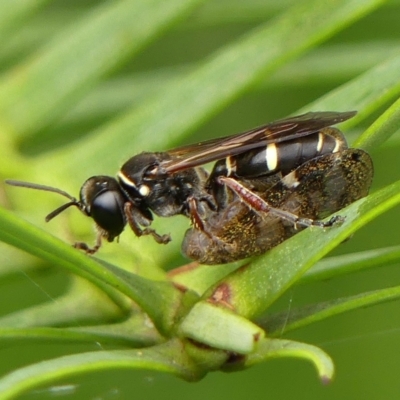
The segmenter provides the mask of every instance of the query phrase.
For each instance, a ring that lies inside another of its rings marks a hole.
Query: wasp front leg
[[[133,207],[132,203],[128,202],[124,204],[124,210],[127,221],[130,227],[135,234],[135,235],[139,237],[145,235],[151,235],[157,243],[162,244],[166,244],[170,242],[171,238],[169,234],[159,235],[155,230],[147,227],[143,230],[139,225],[146,226],[150,225],[152,218],[146,218],[137,208]]]
[[[91,248],[87,243],[83,242],[77,242],[72,246],[75,248],[83,251],[88,254],[92,255],[94,254],[100,249],[102,241],[102,237],[104,236],[103,232],[100,230],[98,230],[95,245]]]

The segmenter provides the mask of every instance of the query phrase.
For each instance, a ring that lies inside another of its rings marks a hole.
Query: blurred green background
[[[57,0],[32,2],[32,8],[13,19],[4,18],[0,27],[0,88],[4,89],[0,99],[1,178],[19,178],[54,185],[77,194],[80,184],[93,173],[114,175],[125,158],[142,150],[164,150],[164,142],[174,146],[181,141],[187,143],[235,133],[292,114],[329,91],[388,59],[400,53],[400,1],[389,1],[308,52],[264,75],[254,84],[211,112],[183,139],[163,139],[158,131],[141,139],[139,149],[131,145],[131,131],[121,146],[126,154],[115,153],[112,146],[106,158],[96,155],[97,144],[85,154],[80,153],[81,141],[112,128],[113,121],[127,111],[144,103],[150,98],[179,88],[181,79],[215,52],[291,8],[295,1],[225,0],[192,3],[174,22],[157,32],[134,51],[128,53],[96,79],[86,81],[69,100],[46,113],[38,107],[41,120],[24,116],[24,92],[13,91],[14,99],[8,97],[8,83],[24,72],[24,67],[38,59],[69,30],[72,34],[78,25],[101,7],[107,7],[112,1]],[[91,375],[62,382],[58,388],[46,389],[24,396],[24,398],[68,398],[121,399],[136,398],[153,399],[254,398],[335,399],[339,398],[394,399],[400,395],[400,356],[400,305],[394,302],[342,315],[293,333],[290,338],[318,345],[325,349],[335,361],[337,372],[336,380],[328,387],[322,386],[311,367],[302,361],[276,360],[237,374],[214,373],[197,383],[187,383],[161,373],[121,371]],[[64,272],[2,245],[0,306],[2,315],[57,298],[67,288],[69,279]],[[92,241],[91,223],[73,210],[46,226],[42,218],[61,202],[52,195],[7,188],[1,185],[0,193],[2,205],[16,209],[21,216],[72,243],[77,236]],[[399,265],[392,266],[292,289],[278,304],[289,311],[291,307],[400,283]],[[36,361],[76,351],[100,349],[101,344],[83,345],[64,345],[10,341],[0,347],[0,374]],[[400,209],[395,209],[376,220],[334,251],[336,255],[400,244]],[[399,157],[400,139],[399,134],[372,154],[376,171],[372,191],[400,179]],[[105,245],[100,256],[118,263],[133,255],[143,262],[148,255],[139,254],[141,247],[131,233],[124,233],[120,244]],[[179,254],[179,242],[188,223],[179,220],[173,228],[165,221],[156,221],[161,230],[173,230],[174,243],[161,258],[165,269],[180,265],[185,261]],[[68,154],[68,164],[60,155],[60,174],[48,167],[59,154]],[[378,112],[348,135],[352,139],[377,116]],[[39,93],[36,104],[52,102],[47,93]],[[4,1],[3,11],[16,6],[12,1]],[[70,74],[66,73],[65,80],[73,79],[74,71],[72,61]],[[179,119],[181,110],[176,108],[174,117]],[[134,26],[136,15],[129,17]],[[35,106],[28,111],[35,114]],[[7,104],[16,104],[8,110]]]

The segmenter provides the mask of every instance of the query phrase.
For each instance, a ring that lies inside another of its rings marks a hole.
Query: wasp
[[[74,246],[93,254],[100,248],[102,239],[111,242],[122,233],[127,224],[137,236],[150,235],[159,243],[165,244],[172,240],[168,234],[161,235],[150,227],[153,220],[153,214],[163,217],[183,215],[189,218],[196,229],[211,237],[215,236],[205,223],[208,215],[219,215],[231,202],[232,193],[255,212],[266,212],[267,201],[243,186],[241,182],[250,181],[261,183],[270,177],[285,176],[306,162],[325,155],[340,152],[347,146],[342,133],[331,126],[353,117],[355,112],[313,112],[276,121],[242,133],[184,146],[164,152],[144,152],[130,158],[121,168],[116,178],[108,176],[93,176],[86,180],[80,188],[79,200],[57,188],[31,183],[12,180],[5,181],[10,185],[19,186],[58,193],[68,198],[69,202],[56,209],[45,218],[47,222],[71,206],[75,206],[85,214],[93,219],[98,231],[96,243],[92,248],[84,243],[78,243]],[[331,226],[334,220],[323,223],[310,218],[297,221],[306,226],[312,225]],[[202,167],[205,163],[216,162],[210,174]],[[269,207],[268,212],[275,215],[281,214],[278,207]],[[287,211],[284,215],[288,220],[296,221],[296,217]]]

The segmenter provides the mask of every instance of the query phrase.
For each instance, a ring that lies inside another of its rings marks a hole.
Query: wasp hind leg
[[[269,213],[293,223],[294,227],[302,226],[303,227],[316,226],[324,228],[333,226],[335,224],[343,222],[344,218],[340,216],[333,216],[330,220],[326,221],[316,220],[308,218],[303,218],[288,211],[273,207],[266,201],[233,178],[220,176],[218,180],[220,183],[225,185],[238,195],[243,202],[256,212],[261,213]]]

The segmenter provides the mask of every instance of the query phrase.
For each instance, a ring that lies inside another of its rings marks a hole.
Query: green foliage
[[[368,128],[353,144],[372,152],[399,129],[400,58],[386,42],[386,52],[376,45],[376,60],[365,60],[375,51],[368,39],[358,41],[340,32],[382,6],[383,0],[338,0],[327,2],[307,0],[291,5],[269,2],[215,2],[208,4],[193,0],[118,1],[96,3],[68,2],[68,7],[43,1],[5,2],[0,7],[0,31],[10,39],[0,47],[0,140],[3,149],[0,164],[1,177],[38,182],[74,191],[92,174],[114,174],[120,162],[143,150],[166,150],[192,135],[192,141],[200,141],[198,134],[206,122],[217,124],[218,113],[241,98],[266,89],[270,92],[290,90],[301,108],[258,101],[256,106],[264,120],[251,122],[253,109],[248,107],[242,117],[255,125],[279,116],[314,110],[359,110],[357,116],[343,124],[344,130]],[[254,260],[219,266],[190,265],[171,269],[184,261],[178,257],[180,237],[188,221],[156,221],[161,228],[172,232],[174,242],[164,247],[147,238],[138,239],[126,231],[118,245],[104,245],[95,258],[86,255],[69,246],[69,238],[90,238],[90,224],[81,224],[82,216],[66,212],[48,229],[62,241],[39,228],[53,201],[51,195],[4,187],[0,212],[0,235],[3,258],[0,274],[4,282],[17,270],[39,279],[44,270],[55,276],[63,269],[69,273],[56,300],[24,305],[0,318],[0,341],[15,343],[39,341],[88,345],[84,351],[63,351],[61,356],[29,358],[14,366],[3,366],[4,377],[0,381],[0,398],[9,398],[76,375],[120,369],[163,371],[189,381],[199,380],[212,370],[237,371],[276,357],[293,357],[312,361],[324,383],[333,378],[334,370],[332,359],[318,347],[279,336],[336,315],[400,297],[400,285],[336,298],[282,312],[271,309],[289,288],[399,262],[400,254],[398,246],[334,257],[311,267],[360,228],[400,203],[400,182],[392,178],[389,184],[340,212],[346,222],[331,229],[310,228]],[[295,86],[299,84],[324,87],[318,95],[304,98]],[[354,66],[339,60],[346,55],[359,54]],[[95,351],[88,346],[95,341],[107,348]],[[244,122],[232,112],[234,123],[246,128]],[[202,38],[189,45],[184,41],[189,36]],[[208,40],[213,30],[218,32],[215,43]],[[270,105],[280,110],[275,114],[268,110]],[[224,39],[223,28],[230,32]]]

